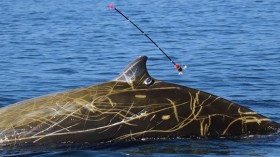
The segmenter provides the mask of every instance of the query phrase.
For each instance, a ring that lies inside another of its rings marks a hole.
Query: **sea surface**
[[[199,89],[225,98],[254,110],[280,123],[280,0],[274,0],[165,0],[154,1],[134,0],[39,0],[0,0],[0,107],[31,98],[47,94],[96,84],[113,79],[132,60],[141,55],[148,55],[148,69],[150,74],[157,79]],[[203,156],[278,156],[280,152],[280,136],[254,136],[240,139],[191,139],[160,141],[117,145],[100,149],[53,152],[12,152],[0,151],[0,156],[9,155],[44,157],[57,156],[87,156],[161,156],[165,157],[186,156],[198,157]],[[109,3],[113,4],[140,27],[177,63],[186,64],[188,68],[183,75],[178,75],[169,61],[151,42],[119,14],[108,8]]]

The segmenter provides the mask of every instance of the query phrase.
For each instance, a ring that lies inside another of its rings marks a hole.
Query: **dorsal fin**
[[[148,72],[146,66],[147,56],[140,56],[128,64],[124,70],[113,80],[116,81],[127,82],[129,83],[143,81],[147,78],[151,78],[151,77]]]

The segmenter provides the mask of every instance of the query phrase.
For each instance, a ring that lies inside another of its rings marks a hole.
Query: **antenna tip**
[[[112,9],[116,9],[115,8],[114,4],[109,4],[109,7],[112,11]]]

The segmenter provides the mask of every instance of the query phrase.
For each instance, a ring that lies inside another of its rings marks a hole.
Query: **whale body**
[[[227,137],[260,134],[268,134],[277,132],[280,127],[279,123],[275,122],[268,118],[249,109],[214,95],[195,89],[175,84],[159,81],[149,75],[146,66],[147,56],[140,56],[129,64],[116,78],[110,81],[96,85],[53,94],[48,95],[24,101],[7,106],[0,109],[0,147],[8,146],[14,148],[27,145],[30,146],[40,146],[49,147],[52,145],[75,144],[95,144],[156,138],[159,139],[199,137]]]

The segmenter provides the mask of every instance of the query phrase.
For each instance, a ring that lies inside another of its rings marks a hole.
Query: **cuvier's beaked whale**
[[[158,139],[198,137],[227,137],[248,135],[255,134],[268,134],[277,132],[280,127],[278,123],[271,120],[249,109],[214,95],[198,90],[174,84],[163,82],[152,78],[147,71],[146,66],[147,56],[142,56],[131,62],[114,80],[97,85],[49,95],[28,100],[4,107],[0,111],[0,147],[8,146],[13,147],[27,145],[42,145],[45,147],[64,144],[91,144],[115,142],[156,138]]]

